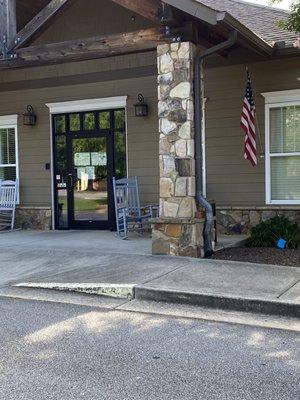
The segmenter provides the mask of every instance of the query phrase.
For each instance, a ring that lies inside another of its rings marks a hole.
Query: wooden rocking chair
[[[158,215],[159,205],[149,205],[141,207],[140,202],[137,177],[132,178],[115,180],[117,179],[113,178],[113,185],[115,208],[116,221],[117,233],[121,238],[126,239],[128,236],[128,230],[134,230],[143,233],[145,228],[145,224]]]
[[[18,184],[17,180],[15,181],[0,181],[0,230],[4,230],[8,228],[12,231],[14,229],[15,219],[15,214],[17,198],[17,192]]]

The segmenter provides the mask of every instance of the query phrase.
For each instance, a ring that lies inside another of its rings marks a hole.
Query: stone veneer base
[[[251,228],[257,225],[261,222],[277,216],[277,215],[286,217],[293,222],[297,222],[300,227],[300,208],[273,206],[265,207],[217,207],[217,228],[218,234],[229,234],[233,235],[240,234],[247,234],[250,232]]]
[[[187,219],[175,218],[173,219],[156,219],[152,221],[152,254],[157,255],[164,255],[185,256],[199,258],[204,257],[203,234],[204,220],[196,219]]]
[[[49,230],[52,228],[52,213],[50,208],[45,207],[21,207],[23,206],[17,208],[16,213],[16,228],[26,229]]]

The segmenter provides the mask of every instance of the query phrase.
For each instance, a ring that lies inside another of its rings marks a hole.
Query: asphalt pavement
[[[95,400],[163,399],[182,400],[257,400],[294,400],[300,397],[299,378],[299,332],[245,326],[158,315],[151,315],[68,304],[0,298],[0,398],[7,400]]]

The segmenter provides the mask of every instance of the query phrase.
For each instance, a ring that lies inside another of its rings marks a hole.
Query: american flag
[[[255,103],[253,97],[252,87],[250,74],[247,68],[247,82],[246,91],[243,104],[243,108],[241,118],[241,128],[245,131],[244,154],[244,158],[250,161],[253,166],[257,166],[257,157],[256,134],[255,122],[256,110]]]

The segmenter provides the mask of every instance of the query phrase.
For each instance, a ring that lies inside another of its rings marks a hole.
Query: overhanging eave
[[[218,11],[214,10],[209,7],[197,2],[193,0],[164,0],[164,2],[190,15],[207,23],[211,25],[216,25],[218,22]]]

